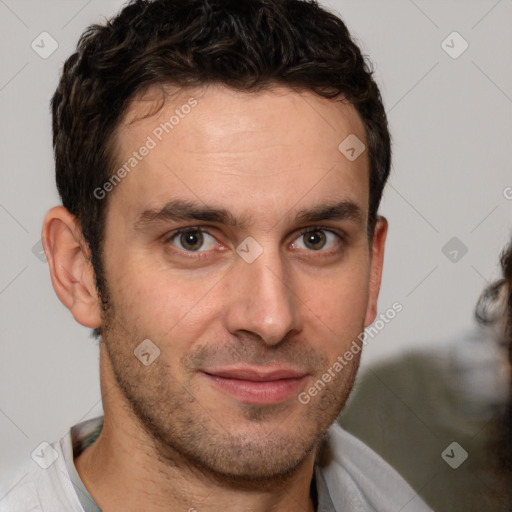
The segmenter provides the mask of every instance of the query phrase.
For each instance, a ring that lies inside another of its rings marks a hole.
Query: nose
[[[290,273],[277,250],[264,249],[262,253],[255,261],[248,263],[240,257],[230,275],[230,296],[227,313],[227,327],[230,333],[236,336],[242,332],[257,335],[267,346],[276,345],[292,333],[300,332],[302,328],[302,319],[298,308],[300,301],[293,291],[293,283],[290,278]]]

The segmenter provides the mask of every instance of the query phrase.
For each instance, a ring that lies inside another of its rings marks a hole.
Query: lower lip
[[[242,402],[254,405],[263,405],[276,404],[287,400],[290,396],[297,395],[302,387],[306,377],[281,379],[272,381],[252,381],[221,377],[204,373],[205,376],[216,386]]]

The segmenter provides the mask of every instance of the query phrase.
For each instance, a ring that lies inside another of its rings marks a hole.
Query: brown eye
[[[197,229],[190,229],[185,231],[179,231],[172,236],[170,240],[173,245],[182,250],[190,252],[202,252],[215,248],[216,239],[204,231]]]
[[[320,251],[325,252],[336,247],[342,241],[342,237],[333,231],[326,229],[309,229],[308,231],[303,231],[297,239],[293,242],[292,247],[296,249],[304,249],[318,252]]]
[[[303,237],[305,245],[310,249],[314,250],[318,250],[324,247],[326,242],[326,238],[325,234],[321,231],[311,231],[304,234]]]
[[[203,243],[203,236],[201,232],[197,231],[198,232],[190,232],[182,233],[179,238],[180,242],[185,249],[193,251],[199,250]]]

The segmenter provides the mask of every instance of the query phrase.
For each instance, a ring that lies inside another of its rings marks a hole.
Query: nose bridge
[[[229,323],[229,328],[232,332],[240,330],[249,331],[259,335],[266,344],[275,344],[280,342],[289,331],[300,329],[296,298],[293,292],[293,284],[290,280],[290,273],[278,248],[272,248],[270,244],[261,246],[260,253],[254,260],[244,259],[242,252],[234,270],[235,290],[233,300],[230,306]]]

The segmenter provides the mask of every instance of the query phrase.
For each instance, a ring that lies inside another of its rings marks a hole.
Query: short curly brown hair
[[[481,325],[496,325],[498,333],[497,340],[504,348],[508,358],[509,370],[512,369],[512,239],[502,252],[500,258],[502,278],[490,284],[481,294],[475,312],[475,317]],[[505,403],[498,406],[496,417],[492,421],[491,429],[492,435],[490,442],[490,448],[491,454],[498,464],[498,469],[509,478],[509,489],[512,476],[512,378],[509,378],[508,387],[508,399]],[[509,503],[512,508],[512,491],[509,498]]]
[[[352,39],[346,26],[339,18],[310,0],[133,0],[104,25],[91,25],[81,36],[76,51],[65,62],[58,87],[51,101],[53,120],[53,142],[56,166],[56,181],[63,205],[76,217],[89,248],[100,297],[105,290],[102,262],[102,251],[107,200],[98,200],[93,192],[110,178],[116,168],[113,155],[113,134],[132,98],[154,84],[184,87],[218,83],[243,91],[257,91],[276,85],[312,91],[326,98],[348,101],[355,106],[364,123],[370,164],[369,216],[368,229],[372,234],[382,193],[391,165],[390,135],[379,89],[372,77],[373,71]]]

